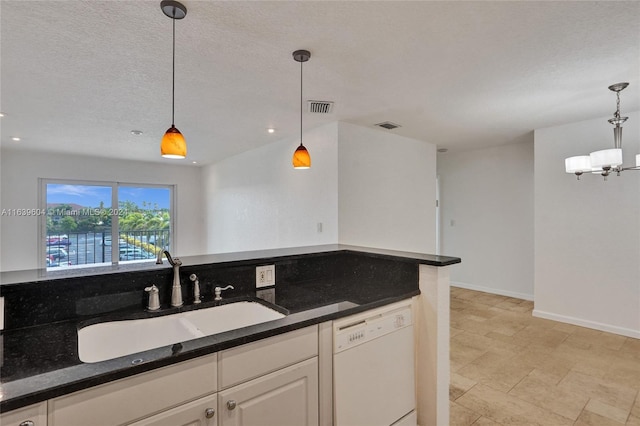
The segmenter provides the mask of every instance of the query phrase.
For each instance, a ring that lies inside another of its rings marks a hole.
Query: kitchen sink
[[[157,317],[141,319],[105,322],[84,327],[78,331],[78,354],[81,361],[87,363],[94,363],[194,339],[286,317],[281,313],[256,302],[243,301],[213,307]]]

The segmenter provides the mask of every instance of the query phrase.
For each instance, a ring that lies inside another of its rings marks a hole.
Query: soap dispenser
[[[147,287],[146,286],[145,291],[149,293],[148,305],[147,308],[150,311],[160,310],[159,295],[159,291],[157,287],[156,287],[154,283],[151,287]]]

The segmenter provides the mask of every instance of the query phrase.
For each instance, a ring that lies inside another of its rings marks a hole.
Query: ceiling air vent
[[[310,113],[327,114],[332,112],[333,102],[325,101],[321,101],[310,100],[308,103],[308,110]]]
[[[401,127],[400,125],[388,121],[384,122],[375,124],[377,126],[390,130],[392,130],[396,128]]]

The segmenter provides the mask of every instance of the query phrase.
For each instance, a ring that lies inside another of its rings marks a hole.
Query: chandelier
[[[624,82],[609,86],[608,89],[616,93],[617,99],[617,108],[612,118],[607,121],[614,126],[614,148],[596,151],[586,155],[570,157],[565,159],[565,168],[567,173],[575,174],[579,181],[581,174],[586,173],[599,174],[603,176],[606,181],[610,173],[615,173],[619,176],[622,171],[627,170],[640,170],[640,154],[636,155],[635,160],[635,167],[623,167],[622,142],[622,125],[629,117],[622,117],[620,113],[620,92],[627,87],[629,83]]]

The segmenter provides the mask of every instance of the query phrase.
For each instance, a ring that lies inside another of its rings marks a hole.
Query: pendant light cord
[[[172,127],[175,127],[174,113],[175,111],[175,34],[176,8],[174,7],[173,15],[172,19],[173,23],[173,32],[172,55]]]
[[[302,66],[303,68],[303,63],[301,60],[300,65],[301,65],[301,69],[300,73],[301,75],[300,82],[300,146],[303,146],[302,139],[302,133],[303,135],[302,126],[303,102],[303,73]]]

